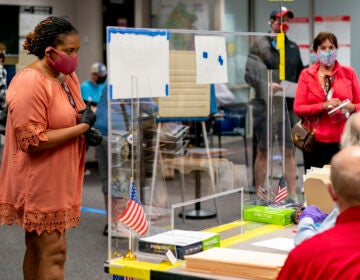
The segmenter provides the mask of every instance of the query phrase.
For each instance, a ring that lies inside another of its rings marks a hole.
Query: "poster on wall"
[[[170,28],[189,29],[208,30],[210,26],[209,25],[209,5],[208,0],[175,0],[171,1],[167,0],[159,0],[159,23],[161,28],[165,28],[172,29]]]
[[[158,7],[159,28],[170,29],[201,30],[209,30],[210,26],[209,21],[209,0],[175,0],[171,1],[167,0],[160,0]],[[194,50],[194,37],[190,34],[181,34],[173,33],[171,40],[173,49],[182,50]]]
[[[314,16],[314,38],[320,31],[326,31],[331,32],[335,34],[338,40],[338,60],[341,64],[346,65],[351,65],[351,54],[350,56],[351,41],[350,37],[351,31],[351,17],[348,15],[340,15],[338,16]],[[299,47],[304,65],[309,65],[309,48],[313,38],[311,38],[309,31],[309,26],[310,22],[308,17],[299,17],[291,20],[290,24],[290,28],[287,34],[288,37],[299,45]]]

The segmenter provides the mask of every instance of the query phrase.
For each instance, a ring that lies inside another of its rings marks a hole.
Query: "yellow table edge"
[[[179,261],[172,265],[170,261],[165,261],[158,263],[152,263],[134,260],[126,260],[121,258],[119,259],[111,260],[109,264],[109,274],[125,276],[137,278],[146,280],[150,279],[150,271],[152,270],[161,271],[165,271],[178,266],[182,265],[183,262]]]
[[[146,280],[150,280],[150,271],[165,271],[182,265],[185,261],[180,260],[173,264],[169,261],[165,261],[158,263],[152,263],[134,260],[126,260],[122,258],[114,259],[109,262],[109,274],[116,275],[126,276]],[[293,225],[291,224],[283,226],[279,225],[269,224],[264,226],[242,233],[220,241],[220,246],[222,248],[231,246],[259,236],[265,234],[287,227]],[[250,223],[247,221],[235,221],[230,223],[213,227],[204,231],[211,232],[216,232],[218,233],[235,228]]]

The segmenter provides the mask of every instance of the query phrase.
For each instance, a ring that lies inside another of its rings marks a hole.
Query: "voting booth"
[[[264,196],[268,203],[273,202],[279,191],[280,181],[286,189],[287,166],[284,161],[285,143],[291,142],[289,117],[285,101],[286,96],[294,95],[295,86],[279,79],[282,73],[278,71],[256,71],[255,76],[263,90],[261,99],[255,99],[254,90],[245,83],[246,66],[249,62],[248,53],[250,44],[260,36],[270,36],[276,40],[276,34],[187,30],[168,30],[108,27],[107,32],[109,134],[109,215],[108,258],[105,264],[105,271],[109,274],[149,280],[152,272],[167,271],[181,265],[185,255],[221,246],[221,233],[210,234],[208,228],[231,224],[239,226],[250,223],[243,220],[244,209],[255,206],[257,198],[252,189],[253,161],[249,163],[244,150],[244,137],[239,134],[223,134],[220,147],[214,140],[210,142],[215,122],[225,131],[229,125],[236,130],[240,121],[246,129],[245,138],[252,144],[253,125],[259,125],[259,115],[267,132],[267,165]],[[220,91],[215,90],[219,84],[227,88],[232,95],[228,99],[227,107],[219,104]],[[274,93],[270,85],[275,82],[282,83],[283,91]],[[165,170],[171,169],[175,175],[170,181],[165,177]],[[297,178],[295,185],[299,194],[302,184]],[[240,104],[245,105],[247,109],[244,114],[238,110]],[[128,251],[120,249],[125,240],[128,244]]]

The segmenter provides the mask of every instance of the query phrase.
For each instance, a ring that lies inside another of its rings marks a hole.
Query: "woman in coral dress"
[[[86,146],[84,133],[90,129],[97,117],[90,108],[86,108],[81,98],[78,78],[74,72],[77,66],[80,43],[77,31],[67,20],[56,17],[49,17],[41,22],[25,38],[24,49],[39,58],[35,62],[18,72],[9,85],[6,100],[9,110],[6,127],[5,143],[0,174],[0,224],[20,224],[25,231],[25,239],[26,249],[23,264],[24,279],[63,279],[66,256],[66,230],[79,224]]]

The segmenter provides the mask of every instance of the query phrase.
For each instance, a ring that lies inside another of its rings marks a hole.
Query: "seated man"
[[[310,206],[304,210],[301,216],[296,235],[294,240],[295,246],[299,244],[306,239],[307,239],[318,233],[330,228],[333,227],[339,214],[339,210],[335,202],[335,206],[332,212],[327,216],[314,206]],[[341,139],[341,149],[356,145],[360,145],[360,114],[356,113],[352,114],[346,123]]]
[[[360,164],[360,146],[351,146],[340,151],[331,159],[331,182],[327,186],[331,196],[338,206],[340,213],[336,221],[335,226],[306,240],[296,247],[290,252],[286,261],[277,279],[349,279],[360,279],[360,241],[359,237],[360,229]]]

